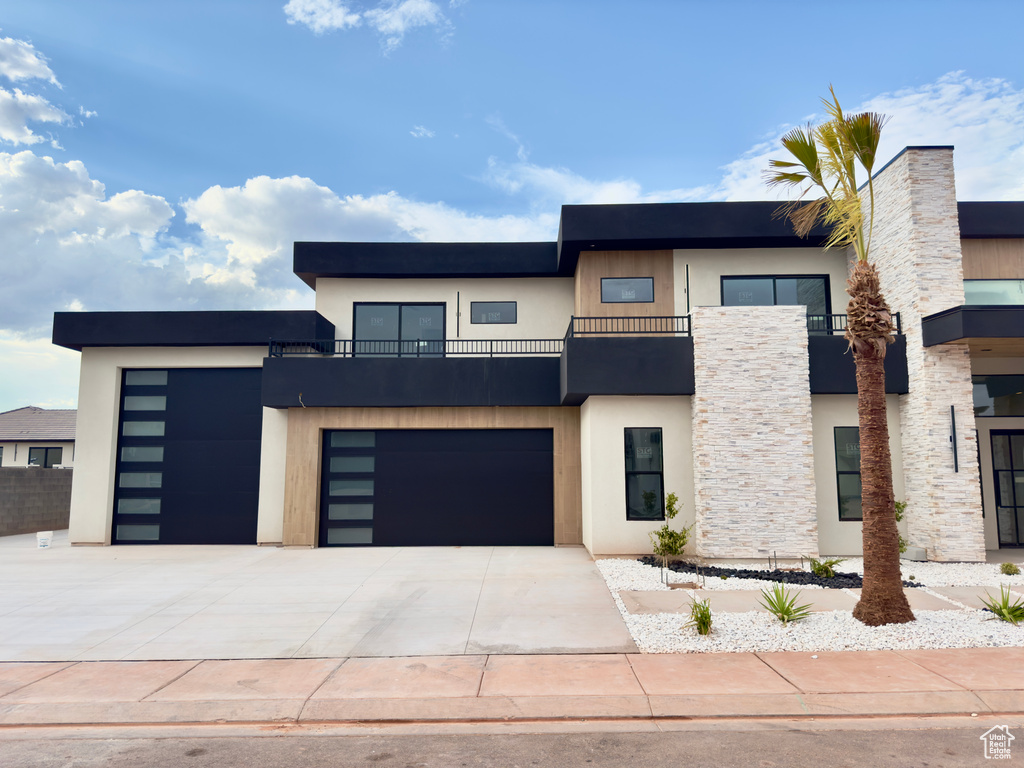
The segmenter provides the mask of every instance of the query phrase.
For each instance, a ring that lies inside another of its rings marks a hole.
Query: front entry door
[[[997,515],[997,524],[1000,547],[1015,547],[1024,546],[1024,430],[992,430],[991,435],[992,458]]]

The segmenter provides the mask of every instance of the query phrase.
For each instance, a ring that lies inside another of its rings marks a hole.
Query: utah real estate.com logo
[[[1011,743],[1015,738],[1010,732],[1009,726],[1004,725],[1000,725],[992,728],[979,737],[984,742],[984,757],[987,759],[1011,759]]]

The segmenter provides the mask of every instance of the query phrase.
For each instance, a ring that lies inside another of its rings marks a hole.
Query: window
[[[3,446],[0,446],[0,466],[4,465],[3,464]]]
[[[831,313],[828,276],[776,276],[722,277],[722,306],[750,306],[805,305],[809,315],[826,315]]]
[[[471,302],[471,324],[517,324],[517,302],[511,302]]]
[[[972,376],[974,409],[975,417],[1010,416],[1024,416],[1024,375],[990,375],[988,376]]]
[[[965,305],[1024,305],[1024,280],[1010,279],[979,279],[975,280],[964,280]]]
[[[635,277],[633,278],[601,278],[601,303],[654,303],[654,292],[653,277]]]
[[[359,303],[354,306],[354,336],[353,351],[355,355],[395,357],[399,356],[426,357],[439,357],[444,355],[445,323],[445,304],[412,305],[408,304]]]
[[[862,521],[860,460],[859,427],[835,427],[834,432],[839,512],[839,520],[844,521]]]
[[[62,453],[63,449],[59,447],[53,448],[29,448],[28,465],[49,468],[62,464]]]
[[[625,428],[624,436],[627,520],[664,520],[663,458],[662,447],[662,430],[658,428]]]

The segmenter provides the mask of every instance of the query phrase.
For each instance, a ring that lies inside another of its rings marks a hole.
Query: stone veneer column
[[[902,449],[906,492],[908,535],[910,545],[927,547],[928,559],[940,561],[985,561],[985,550],[969,351],[965,346],[922,347],[921,317],[964,304],[962,261],[954,178],[952,147],[909,147],[878,174],[875,183],[875,225],[871,255],[879,271],[883,293],[893,310],[900,312],[907,343],[909,394],[901,396]],[[959,472],[954,472],[949,406],[955,406]]]
[[[695,393],[692,399],[694,482],[696,521],[695,534],[697,554],[706,557],[763,557],[771,552],[786,557],[817,554],[817,520],[814,476],[806,314],[805,307],[696,307],[692,313],[694,348]]]

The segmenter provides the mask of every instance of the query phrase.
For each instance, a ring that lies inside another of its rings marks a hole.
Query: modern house
[[[532,243],[295,243],[294,271],[315,293],[314,311],[56,313],[53,342],[82,352],[78,440],[83,449],[74,479],[70,536],[75,544],[236,543],[295,546],[496,545],[580,545],[596,555],[650,552],[649,532],[662,525],[665,495],[674,491],[682,503],[679,525],[693,525],[693,551],[707,557],[850,555],[860,553],[859,447],[854,366],[844,336],[848,253],[823,249],[824,231],[798,240],[770,202],[563,206],[557,241]],[[1024,203],[957,203],[951,147],[910,147],[877,174],[874,255],[901,330],[886,359],[889,422],[896,495],[908,503],[904,534],[934,560],[984,560],[986,549],[1024,545],[1024,272]]]
[[[33,406],[29,406],[0,413],[0,467],[19,467],[36,466],[45,468],[70,467],[74,464],[76,427],[76,411],[72,409],[45,409]]]

